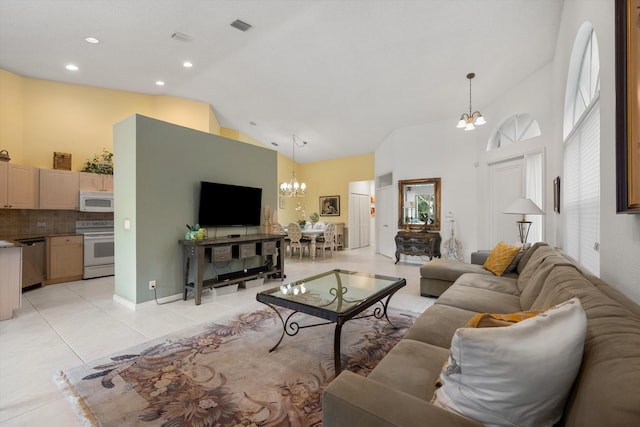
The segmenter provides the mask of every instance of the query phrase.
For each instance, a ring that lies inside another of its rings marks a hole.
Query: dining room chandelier
[[[469,81],[469,113],[464,113],[462,114],[456,127],[464,129],[466,131],[474,130],[476,126],[480,126],[486,124],[486,122],[484,118],[479,111],[472,112],[471,82],[471,80],[475,77],[475,73],[470,73],[466,76]]]
[[[287,182],[282,182],[280,185],[280,195],[287,197],[303,197],[305,194],[306,186],[305,182],[299,183],[296,177],[295,168],[295,148],[297,145],[300,149],[308,143],[305,141],[298,142],[294,134],[292,138],[292,149],[293,167],[291,179]]]

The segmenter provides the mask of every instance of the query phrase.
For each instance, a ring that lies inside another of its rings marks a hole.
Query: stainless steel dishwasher
[[[43,283],[45,279],[45,241],[44,237],[37,237],[39,238],[19,239],[17,241],[23,244],[22,259],[22,287],[23,289],[30,286]]]

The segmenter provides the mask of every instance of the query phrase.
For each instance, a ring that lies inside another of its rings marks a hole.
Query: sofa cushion
[[[520,250],[520,246],[515,246],[509,245],[501,241],[494,247],[483,265],[484,268],[498,276],[502,275],[503,273],[511,263]]]
[[[392,351],[385,356],[368,376],[372,380],[377,381],[395,389],[427,401],[431,399],[435,390],[435,382],[449,353],[447,349],[442,348],[405,338],[396,344]]]
[[[454,260],[440,259],[434,259],[422,265],[420,269],[420,276],[422,277],[431,278],[453,282],[457,280],[462,275],[466,273],[477,273],[489,275],[493,274],[483,269],[482,265],[472,264]]]
[[[586,317],[579,299],[575,298],[508,327],[484,328],[461,328],[454,334],[448,363],[443,367],[440,379],[443,386],[436,391],[434,403],[472,419],[489,425],[550,426],[560,420],[569,391],[580,367],[586,330]]]
[[[560,261],[564,261],[559,253],[553,248],[549,246],[542,246],[537,248],[524,267],[519,274],[517,283],[521,293],[528,284],[531,277],[542,263],[547,257],[553,256]]]
[[[501,276],[485,275],[473,273],[469,273],[462,276],[455,282],[454,286],[463,286],[475,288],[480,288],[515,296],[519,296],[520,292],[517,286],[517,283],[515,278]]]
[[[544,258],[528,279],[526,284],[522,287],[522,291],[520,297],[520,303],[523,309],[530,309],[531,307],[538,297],[545,285],[546,280],[550,273],[558,266],[573,266],[559,255],[551,255]],[[522,285],[522,281],[518,283]]]
[[[426,310],[415,320],[414,324],[407,332],[405,338],[419,341],[444,348],[449,349],[453,335],[458,328],[464,327],[469,320],[476,314],[476,312],[462,309],[441,304],[434,304]]]
[[[519,295],[515,295],[511,293],[502,292],[502,289],[498,290],[493,290],[488,287],[481,281],[477,281],[476,286],[470,286],[464,282],[473,280],[478,275],[464,275],[436,300],[434,306],[441,304],[459,308],[475,312],[497,312],[504,313],[521,311],[520,300]],[[501,279],[506,280],[503,278],[496,277],[493,279]],[[487,276],[481,276],[485,281]],[[503,283],[493,282],[496,285]]]
[[[548,244],[543,242],[536,242],[526,251],[520,259],[516,268],[516,273],[520,274],[530,259],[537,250],[537,249],[541,247],[548,246]]]

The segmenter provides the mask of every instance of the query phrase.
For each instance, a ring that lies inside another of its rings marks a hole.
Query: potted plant
[[[297,213],[298,218],[297,221],[301,228],[304,228],[306,224],[306,214],[305,212],[306,206],[303,207],[298,201],[298,205],[295,209]]]
[[[79,171],[84,172],[113,175],[113,154],[105,149],[104,148],[102,154],[96,155],[91,159],[87,160],[85,166]]]

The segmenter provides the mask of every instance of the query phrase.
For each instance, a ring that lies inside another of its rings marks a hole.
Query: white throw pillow
[[[441,373],[440,380],[442,384],[434,396],[434,404],[453,411],[489,426],[551,426],[561,418],[565,402],[573,382],[579,370],[582,358],[586,328],[586,317],[579,299],[573,298],[531,318],[510,326],[489,328],[458,328],[452,340],[450,356]]]

